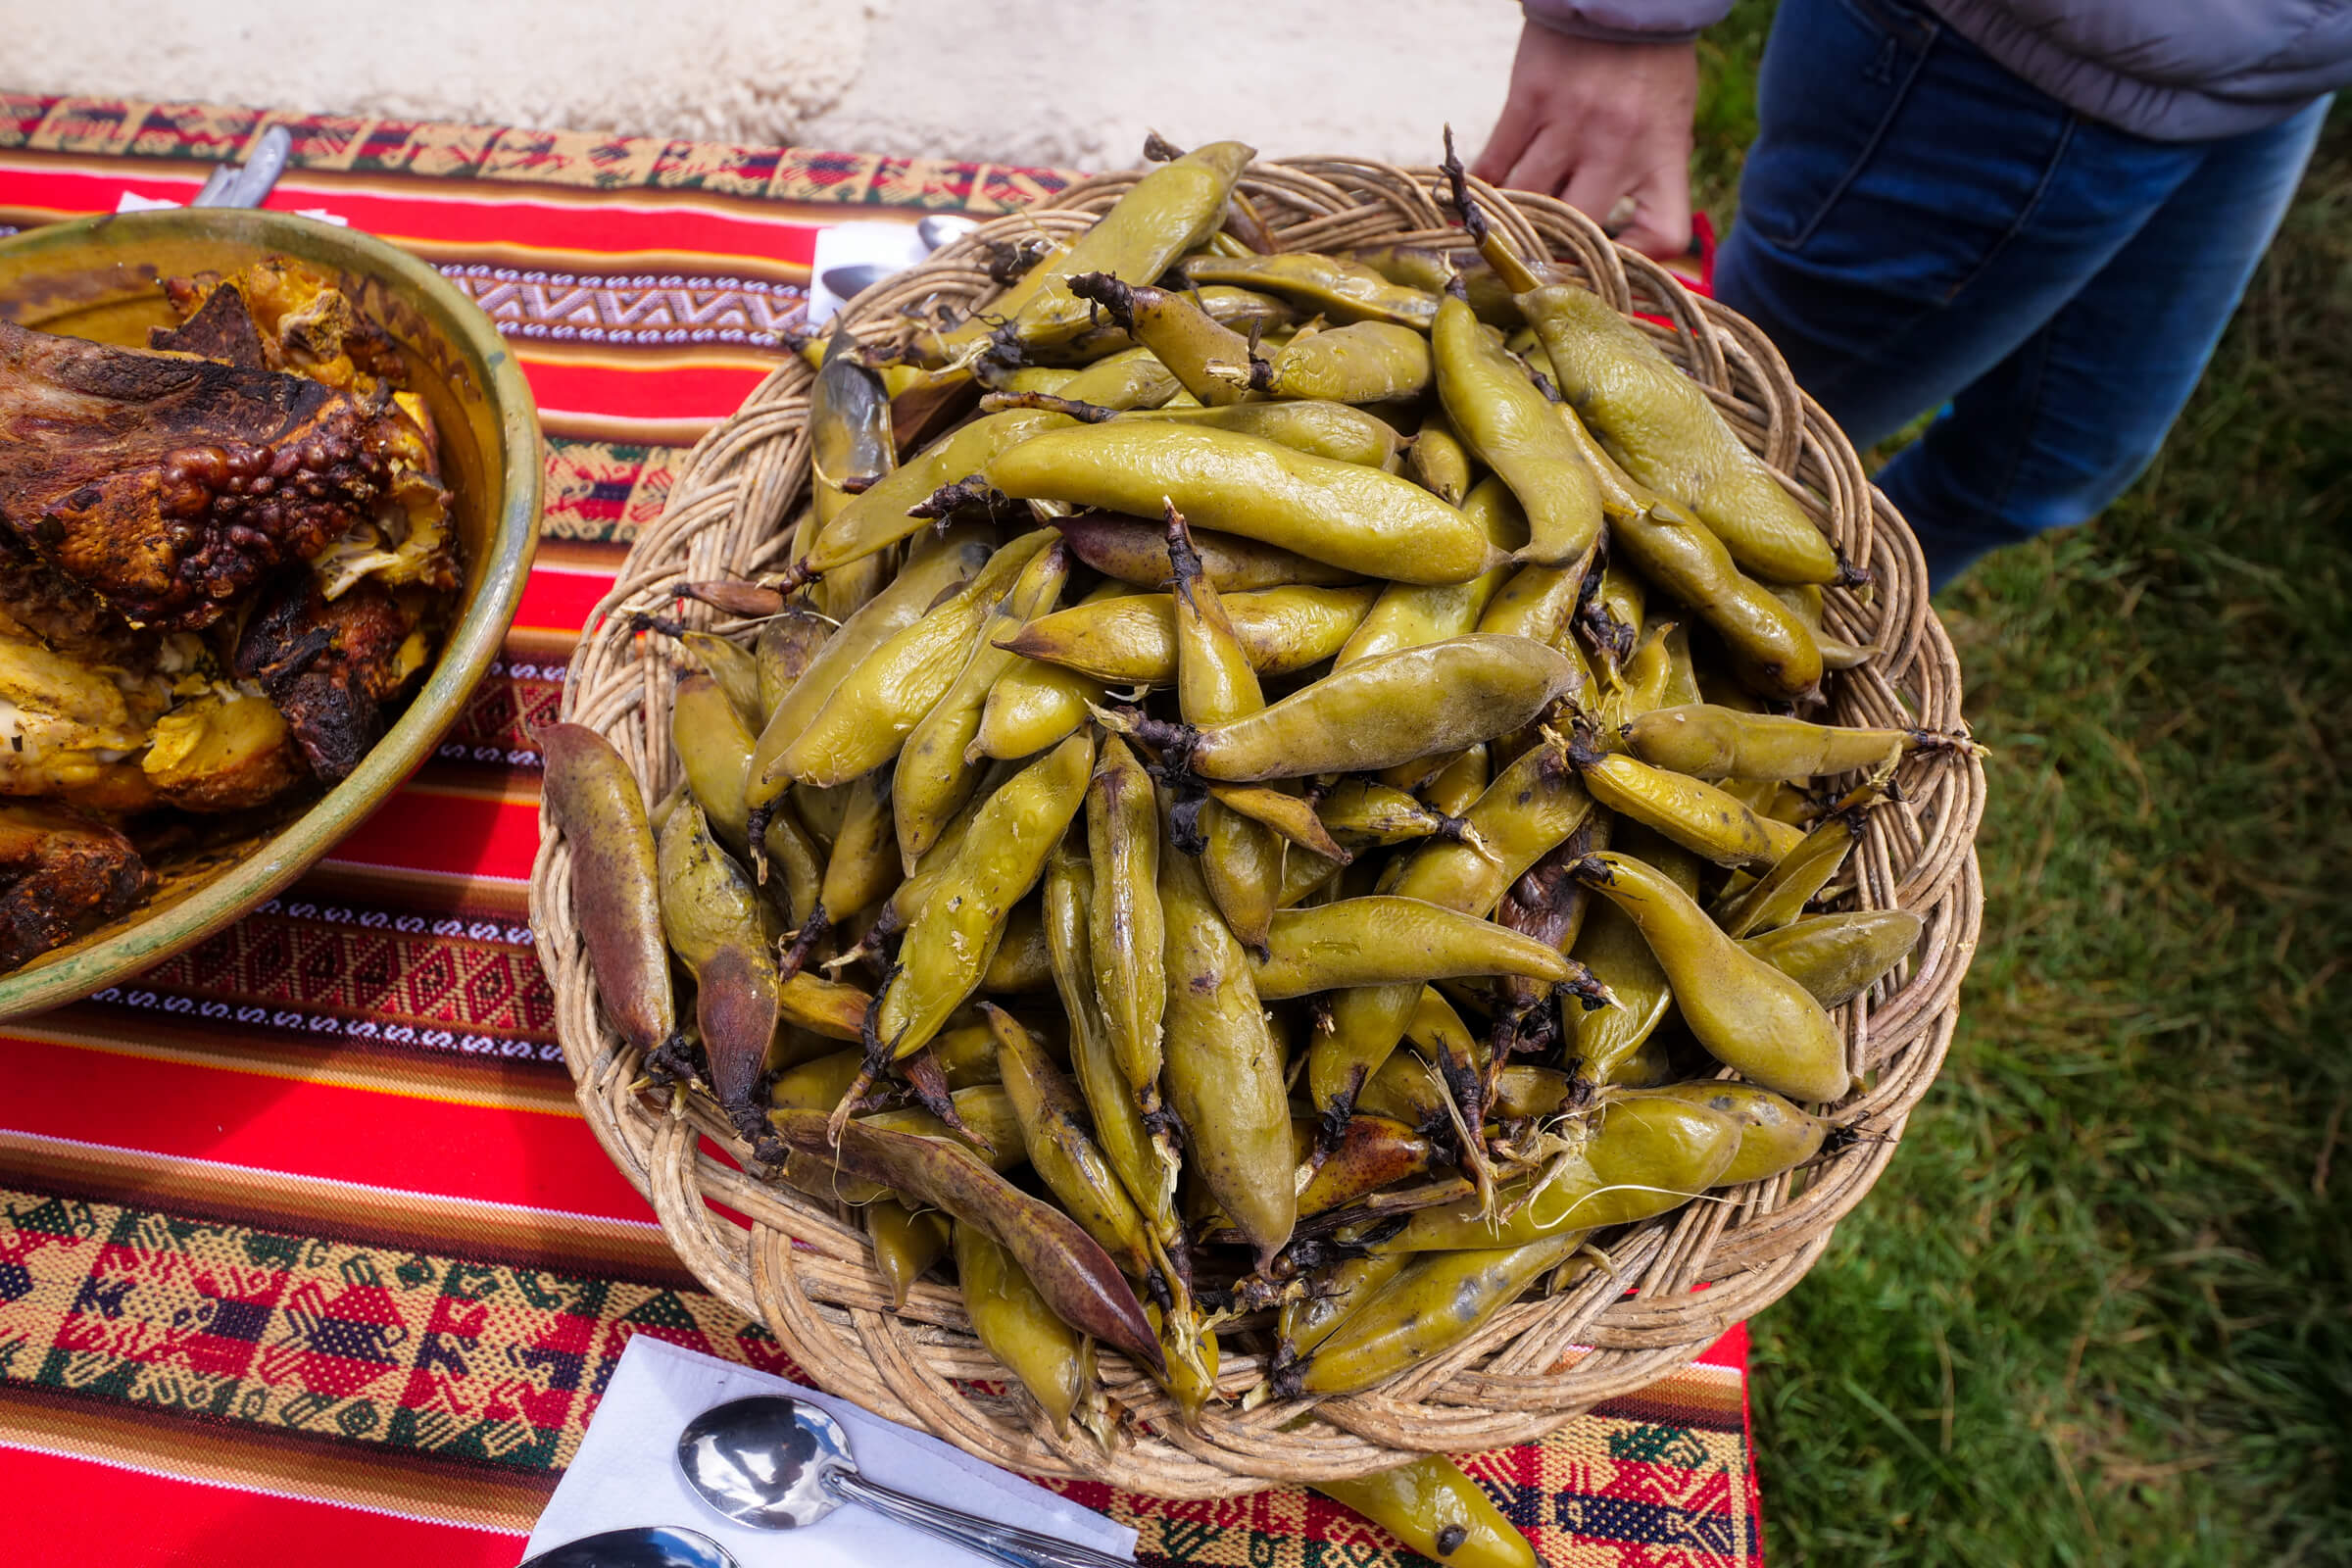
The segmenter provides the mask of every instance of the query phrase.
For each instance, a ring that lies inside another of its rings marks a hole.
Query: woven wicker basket
[[[1195,1498],[1370,1473],[1423,1452],[1470,1452],[1539,1438],[1593,1404],[1655,1380],[1795,1285],[1878,1176],[1945,1054],[1980,924],[1982,893],[1972,845],[1984,794],[1980,765],[1948,757],[1907,765],[1904,808],[1874,812],[1855,858],[1861,905],[1917,911],[1928,931],[1914,958],[1839,1013],[1853,1067],[1870,1084],[1834,1109],[1838,1125],[1864,1134],[1809,1167],[1634,1228],[1609,1243],[1613,1264],[1562,1296],[1509,1306],[1469,1343],[1375,1392],[1318,1401],[1212,1405],[1196,1428],[1177,1422],[1167,1397],[1116,1353],[1101,1358],[1109,1392],[1141,1420],[1115,1454],[1056,1437],[973,1338],[956,1290],[926,1281],[895,1316],[861,1231],[848,1211],[755,1178],[710,1151],[748,1153],[708,1102],[631,1092],[640,1063],[603,1019],[569,896],[570,854],[546,825],[531,887],[532,927],[556,993],[558,1030],[585,1115],[618,1166],[649,1197],[673,1247],[712,1293],[768,1325],[797,1363],[830,1391],[1023,1473],[1095,1477],[1135,1492]],[[1837,634],[1885,652],[1828,688],[1840,721],[1957,727],[1962,700],[1955,654],[1929,607],[1918,546],[1825,415],[1802,395],[1764,337],[1555,200],[1478,191],[1512,245],[1556,256],[1616,308],[1673,323],[1652,332],[1769,464],[1805,487],[1803,502],[1849,558],[1873,567],[1878,584],[1866,599],[1834,590],[1828,616]],[[804,419],[812,372],[787,361],[690,454],[661,519],[645,531],[577,648],[562,713],[609,736],[635,767],[650,801],[678,776],[666,736],[676,669],[662,640],[629,635],[626,612],[648,609],[712,624],[707,608],[673,601],[677,581],[754,572],[779,564],[808,467]],[[1436,171],[1320,158],[1255,164],[1241,182],[1284,247],[1324,250],[1400,240],[1452,239]],[[997,290],[981,264],[990,240],[1083,230],[1138,177],[1129,172],[1075,186],[1055,209],[1003,217],[857,301],[842,318],[865,339],[895,342],[909,307],[983,307]],[[1229,1344],[1220,1386],[1235,1395],[1258,1381],[1262,1360]]]

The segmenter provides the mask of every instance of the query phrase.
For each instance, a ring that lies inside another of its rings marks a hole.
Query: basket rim
[[[652,1200],[666,1237],[713,1294],[765,1324],[811,1378],[881,1415],[930,1430],[980,1457],[1033,1474],[1089,1477],[1158,1495],[1211,1496],[1372,1472],[1431,1451],[1459,1452],[1540,1438],[1593,1404],[1648,1383],[1793,1287],[1882,1173],[1947,1051],[1984,903],[1973,844],[1985,794],[1982,761],[1964,754],[1905,770],[1909,806],[1872,813],[1856,879],[1929,920],[1915,958],[1840,1012],[1852,1065],[1874,1080],[1835,1108],[1839,1123],[1870,1134],[1810,1170],[1799,1193],[1787,1175],[1631,1228],[1613,1244],[1611,1266],[1561,1297],[1519,1302],[1449,1353],[1368,1394],[1213,1412],[1199,1430],[1182,1426],[1165,1396],[1112,1351],[1099,1356],[1107,1388],[1150,1428],[1109,1458],[1056,1437],[1025,1400],[971,1392],[990,1367],[951,1288],[918,1282],[904,1314],[892,1314],[861,1232],[799,1194],[747,1177],[748,1152],[712,1108],[680,1094],[662,1106],[630,1093],[635,1063],[601,1020],[569,906],[569,853],[546,808],[530,893],[534,937],[558,998],[557,1026],[584,1116],[618,1169]],[[1651,334],[1702,386],[1804,506],[1880,574],[1871,600],[1832,593],[1832,627],[1877,643],[1881,657],[1835,687],[1839,710],[1946,728],[1961,723],[1958,660],[1930,607],[1918,546],[1827,416],[1797,389],[1770,343],[1729,309],[1691,295],[1670,271],[1616,245],[1562,202],[1471,183],[1497,227],[1524,251],[1540,246]],[[688,455],[662,517],[643,532],[574,653],[560,713],[613,738],[651,794],[671,771],[663,717],[672,662],[626,632],[627,610],[670,605],[676,579],[757,569],[781,553],[777,529],[805,467],[807,366],[787,360]],[[1437,197],[1443,173],[1331,157],[1253,162],[1240,187],[1286,218],[1276,232],[1319,244],[1363,243],[1351,234],[1462,243]],[[846,307],[838,321],[867,339],[903,330],[901,312],[950,295],[978,307],[996,292],[979,261],[991,240],[1088,225],[1142,171],[1097,174],[1041,208],[993,220]],[[1257,1378],[1258,1358],[1230,1355],[1220,1385],[1230,1395]],[[689,603],[690,621],[724,632],[749,626]],[[713,1201],[750,1218],[749,1231],[712,1212]]]

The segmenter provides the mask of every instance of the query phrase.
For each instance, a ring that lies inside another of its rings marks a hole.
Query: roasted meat
[[[36,556],[96,594],[131,622],[184,630],[209,626],[276,565],[309,558],[370,517],[385,486],[381,422],[394,416],[387,394],[372,408],[307,377],[55,336],[0,321],[0,520]]]
[[[60,807],[11,803],[0,807],[0,969],[12,968],[130,908],[145,897],[155,880],[129,841],[120,833]]]
[[[157,327],[150,330],[150,346],[154,350],[189,354],[256,371],[279,368],[270,364],[270,355],[241,288],[222,284],[203,296],[177,327]]]
[[[332,601],[325,599],[316,576],[306,570],[285,573],[268,587],[248,620],[232,665],[238,678],[258,682],[282,714],[312,771],[329,783],[347,776],[383,731],[383,707],[398,696],[423,664],[427,646],[416,613],[402,598],[372,579],[364,579]]]
[[[35,556],[11,533],[0,528],[0,637],[36,641],[58,654],[85,662],[141,668],[153,662],[159,640],[154,631],[134,627],[85,588]]]

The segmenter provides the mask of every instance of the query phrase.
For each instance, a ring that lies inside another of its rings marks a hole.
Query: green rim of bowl
[[[257,853],[151,919],[137,921],[111,939],[59,960],[0,976],[0,1020],[82,999],[199,943],[287,887],[386,800],[433,751],[501,648],[520,602],[537,540],[544,468],[535,404],[525,377],[492,322],[474,302],[420,260],[368,234],[290,215],[226,208],[98,217],[42,226],[0,240],[0,255],[74,254],[106,225],[168,234],[191,232],[259,249],[349,258],[350,270],[390,279],[444,337],[479,368],[485,399],[498,414],[503,463],[496,476],[484,475],[497,497],[485,558],[466,564],[484,585],[452,633],[424,686],[354,772],[262,845]]]

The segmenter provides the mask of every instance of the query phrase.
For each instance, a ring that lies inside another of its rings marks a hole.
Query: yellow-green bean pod
[[[1555,565],[1574,561],[1593,545],[1603,520],[1599,483],[1582,460],[1563,425],[1564,415],[1535,387],[1518,362],[1494,342],[1464,300],[1450,299],[1439,312],[1432,332],[1439,394],[1448,418],[1467,448],[1509,486],[1525,511],[1531,537],[1514,559]]]
[[[1547,1236],[1515,1246],[1467,1248],[1415,1259],[1361,1308],[1350,1315],[1310,1354],[1275,1375],[1276,1393],[1286,1396],[1353,1394],[1379,1385],[1460,1344],[1581,1245],[1581,1232]]]
[[[1165,922],[1168,992],[1163,1021],[1165,1058],[1162,1075],[1168,1099],[1188,1133],[1188,1162],[1264,1265],[1289,1242],[1298,1213],[1283,1054],[1253,987],[1249,961],[1217,909],[1192,857],[1174,854],[1161,856],[1160,899]]]
[[[1322,399],[1348,405],[1389,404],[1422,397],[1433,380],[1433,362],[1427,337],[1412,327],[1374,320],[1356,322],[1295,337],[1271,361],[1266,389],[1278,399]]]
[[[1057,1433],[1068,1436],[1074,1416],[1091,1429],[1102,1424],[1099,1417],[1090,1418],[1083,1407],[1100,1402],[1092,1342],[1059,1319],[1004,1248],[975,1225],[955,1225],[955,1251],[962,1297],[975,1333],[983,1347],[1018,1380],[1045,1412]]]
[[[1052,530],[1038,529],[1007,544],[953,595],[878,647],[847,675],[803,730],[769,764],[769,774],[821,788],[842,784],[892,760],[910,731],[949,689],[965,662],[987,614],[1032,559],[1054,542]]]
[[[1372,1252],[1333,1264],[1318,1273],[1306,1294],[1283,1303],[1278,1320],[1278,1337],[1293,1360],[1309,1353],[1386,1286],[1410,1261],[1411,1253]]]
[[[1423,290],[1394,284],[1370,268],[1347,259],[1310,252],[1284,252],[1266,256],[1190,258],[1181,268],[1192,282],[1233,284],[1275,294],[1343,322],[1379,321],[1427,330],[1438,313],[1438,297]]]
[[[1182,733],[1143,716],[1119,719],[1149,741],[1178,748],[1189,768],[1206,780],[1251,782],[1327,773],[1375,771],[1420,758],[1446,754],[1527,725],[1577,685],[1580,673],[1562,655],[1524,638],[1471,634],[1365,658],[1246,717]]]
[[[1740,948],[1794,979],[1825,1008],[1838,1006],[1865,991],[1915,950],[1926,923],[1916,914],[1903,909],[1876,909],[1833,913],[1804,919],[1743,940]]]
[[[1000,1074],[1019,1124],[1029,1162],[1067,1213],[1080,1222],[1128,1277],[1141,1282],[1154,1271],[1147,1221],[1103,1152],[1095,1145],[1083,1101],[1030,1033],[1001,1008],[983,1004],[998,1049]]]
[[[1405,464],[1408,474],[1438,497],[1451,505],[1461,506],[1472,485],[1471,457],[1441,407],[1427,414],[1408,450]]]
[[[563,832],[572,852],[572,899],[603,1010],[623,1039],[643,1055],[668,1045],[676,1031],[675,1004],[663,946],[656,843],[638,783],[615,749],[602,735],[581,725],[557,722],[538,732],[546,768],[543,796],[545,810]]]
[[[1473,1200],[1412,1214],[1403,1230],[1383,1245],[1395,1250],[1448,1253],[1456,1247],[1523,1246],[1547,1237],[1573,1236],[1668,1212],[1715,1185],[1738,1152],[1741,1129],[1737,1119],[1704,1105],[1646,1091],[1619,1091],[1604,1102],[1594,1126],[1588,1120],[1581,1150],[1558,1156],[1549,1170],[1530,1183],[1506,1190],[1499,1223]]]
[[[878,1267],[891,1290],[893,1311],[902,1310],[915,1281],[948,1253],[952,1222],[934,1210],[915,1214],[894,1199],[883,1198],[867,1205],[862,1212]]]
[[[1080,808],[1093,761],[1091,737],[1076,735],[997,790],[976,811],[950,866],[907,927],[897,967],[882,993],[876,1023],[879,1047],[893,1056],[906,1056],[926,1044],[978,985],[1003,939],[1008,912],[1039,883],[1047,858]]]
[[[986,567],[995,551],[991,529],[956,526],[939,544],[911,560],[890,585],[855,612],[817,648],[772,710],[753,752],[748,803],[755,808],[773,804],[792,780],[775,765],[781,754],[795,742],[842,682],[871,655],[902,630],[913,624],[951,585],[964,582]]]
[[[1763,871],[1774,865],[1805,839],[1803,830],[1755,814],[1737,799],[1704,782],[1651,766],[1626,755],[1597,753],[1579,747],[1569,754],[1593,798],[1611,810],[1646,826],[1718,865]]]
[[[1117,582],[1152,589],[1164,589],[1173,576],[1163,526],[1138,519],[1092,512],[1055,519],[1054,524],[1079,560]],[[1291,586],[1346,585],[1355,581],[1353,575],[1316,561],[1243,537],[1195,528],[1193,538],[1207,577],[1223,594]]]
[[[1573,972],[1563,956],[1548,944],[1514,932],[1485,918],[1418,899],[1375,895],[1281,911],[1271,920],[1266,956],[1256,967],[1256,986],[1261,1000],[1278,1001],[1325,991],[1397,985],[1475,975],[1514,974],[1549,983],[1564,982]]]
[[[1406,479],[1373,468],[1298,452],[1257,436],[1160,421],[1114,421],[1047,431],[1001,454],[984,469],[986,480],[1006,495],[1150,516],[1168,503],[1201,526],[1254,538],[1364,575],[1426,583],[1466,581],[1494,564],[1493,547],[1473,521]]]
[[[1094,885],[1088,915],[1089,948],[1113,1055],[1129,1088],[1143,1108],[1156,1107],[1161,1057],[1161,1015],[1165,1001],[1164,930],[1158,899],[1159,820],[1153,784],[1130,748],[1116,735],[1105,737],[1086,798],[1087,841]]]
[[[1824,1145],[1832,1124],[1768,1090],[1740,1082],[1717,1080],[1680,1083],[1651,1091],[1706,1106],[1732,1117],[1740,1127],[1740,1145],[1731,1163],[1717,1176],[1716,1186],[1729,1187],[1773,1177],[1811,1158]]]
[[[1069,573],[1069,553],[1057,542],[1035,555],[976,632],[964,666],[931,710],[910,730],[895,763],[890,794],[897,845],[903,865],[909,870],[978,785],[980,767],[970,749],[978,734],[989,691],[1019,657],[998,645],[1034,617],[1051,612]]]
[[[1818,724],[1777,714],[1743,712],[1712,705],[1696,704],[1647,711],[1624,727],[1624,742],[1633,755],[1647,762],[1700,779],[1800,780],[1879,765],[1893,757],[1915,753],[1966,751],[1971,744],[1963,737],[1920,729],[1859,728]]]
[[[1583,862],[1576,873],[1617,906],[1642,931],[1666,973],[1684,1020],[1700,1044],[1750,1081],[1804,1102],[1838,1101],[1851,1085],[1842,1039],[1821,1006],[1803,987],[1725,935],[1688,894],[1654,869],[1619,854],[1603,852]]]
[[[1486,609],[1516,568],[1506,564],[1462,584],[1429,585],[1392,584],[1383,591],[1362,622],[1334,658],[1335,669],[1368,657],[1477,631]],[[1527,540],[1527,520],[1505,485],[1492,477],[1475,486],[1461,507],[1499,550],[1512,551]]]
[[[1418,1457],[1401,1466],[1351,1480],[1315,1482],[1311,1486],[1381,1526],[1412,1550],[1450,1568],[1541,1568],[1531,1542],[1499,1512],[1477,1484],[1446,1456],[1433,1454]]]
[[[1025,658],[1070,669],[1097,682],[1117,686],[1173,684],[1177,675],[1176,612],[1173,595],[1129,593],[1114,598],[1093,599],[1039,618],[1003,644]],[[1339,587],[1294,586],[1231,594],[1224,603],[1238,642],[1259,674],[1292,674],[1332,657],[1361,623],[1381,591],[1369,585]]]

